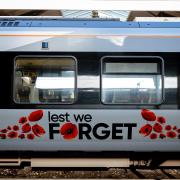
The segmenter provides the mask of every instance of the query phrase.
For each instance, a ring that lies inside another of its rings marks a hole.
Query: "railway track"
[[[34,179],[44,178],[42,179],[48,178],[46,179],[53,178],[51,179],[76,178],[93,178],[91,179],[98,178],[102,178],[109,179],[113,178],[136,179],[142,178],[153,179],[179,179],[180,177],[180,169],[129,169],[123,168],[97,169],[88,169],[62,168],[34,168],[27,167],[23,168],[0,168],[0,179],[3,178],[29,179],[36,178]]]

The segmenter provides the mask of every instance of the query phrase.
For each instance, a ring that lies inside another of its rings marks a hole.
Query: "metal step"
[[[31,161],[31,167],[50,167],[48,166],[55,167],[129,167],[130,163],[130,160],[127,158],[121,159],[123,158],[114,158],[116,159],[108,158],[61,158],[53,159],[45,158],[47,159],[37,158],[32,158]]]

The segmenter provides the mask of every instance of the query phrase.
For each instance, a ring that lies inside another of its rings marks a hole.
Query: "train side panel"
[[[108,109],[101,110],[93,109],[89,110],[75,109],[77,110],[64,109],[28,110],[30,109],[22,110],[5,110],[1,110],[1,134],[0,132],[1,142],[0,150],[13,150],[52,151],[69,150],[82,151],[80,150],[89,151],[179,151],[180,149],[179,139],[180,129],[180,120],[179,122],[180,112],[177,110],[155,110],[151,111],[146,109],[140,110],[106,110]]]
[[[138,151],[150,152],[154,151],[167,152],[180,152],[180,146],[179,142],[180,136],[180,66],[179,62],[180,52],[180,38],[179,23],[174,25],[165,23],[161,28],[157,23],[154,27],[150,24],[148,28],[136,22],[133,27],[121,26],[121,22],[117,22],[114,28],[111,21],[107,27],[100,28],[92,25],[85,26],[90,22],[82,22],[77,26],[60,26],[62,22],[58,22],[58,27],[43,26],[44,22],[47,26],[46,19],[41,23],[34,20],[24,21],[20,20],[18,26],[4,26],[2,21],[0,28],[0,81],[1,85],[0,92],[0,151],[116,151]],[[37,84],[37,78],[41,83]]]

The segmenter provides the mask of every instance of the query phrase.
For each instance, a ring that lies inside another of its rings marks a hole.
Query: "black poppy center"
[[[72,134],[73,133],[73,129],[71,128],[69,128],[66,132],[66,134]]]
[[[174,136],[174,134],[170,132],[169,136],[170,134],[170,137],[172,137]]]
[[[31,135],[29,135],[29,138],[32,139],[34,137]]]
[[[10,135],[10,137],[14,137],[15,135],[16,134],[12,132]]]
[[[36,132],[39,133],[40,133],[40,131],[37,127],[36,129]]]

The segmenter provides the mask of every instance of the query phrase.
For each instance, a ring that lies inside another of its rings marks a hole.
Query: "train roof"
[[[44,27],[54,27],[75,28],[124,28],[180,28],[180,22],[122,22],[117,19],[71,19],[55,17],[0,17],[0,27]]]

